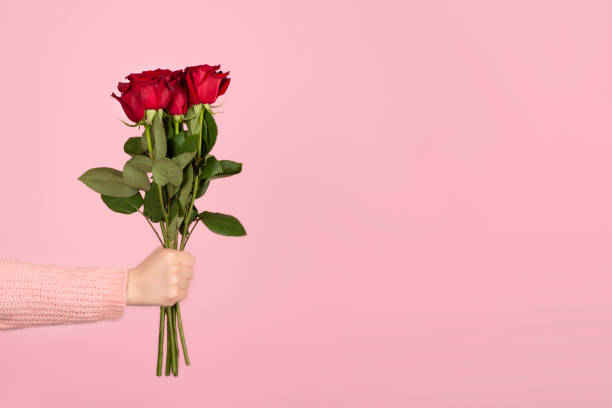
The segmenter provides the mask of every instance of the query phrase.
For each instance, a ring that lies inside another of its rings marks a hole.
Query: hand
[[[128,271],[126,305],[149,306],[153,305],[164,306],[170,306],[186,298],[191,278],[194,274],[193,267],[196,259],[189,252],[166,249],[160,246],[156,249],[143,261],[137,266]]]

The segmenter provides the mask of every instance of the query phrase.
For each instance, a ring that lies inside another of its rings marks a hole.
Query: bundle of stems
[[[184,358],[186,366],[190,366],[190,362],[185,338],[179,302],[171,306],[160,306],[160,314],[157,365],[157,376],[161,376],[162,372],[163,356],[164,337],[166,337],[166,364],[165,375],[169,376],[172,371],[174,376],[178,376],[178,372],[179,350],[178,345],[177,326]],[[170,240],[165,233],[163,241],[164,247],[183,250],[188,239],[182,239],[179,247],[177,236]],[[165,330],[167,331],[167,336],[163,335]],[[168,231],[164,227],[163,231]]]
[[[184,214],[183,231],[178,228],[171,228],[170,209],[171,198],[176,193],[175,188],[180,188],[169,183],[162,187],[160,183],[156,183],[159,200],[164,218],[159,222],[161,231],[161,237],[150,222],[151,227],[164,247],[182,251],[185,247],[191,234],[200,220],[196,218],[192,228],[188,230],[200,181],[200,171],[193,180],[188,208],[179,208],[179,212]],[[157,376],[161,376],[163,360],[164,337],[166,337],[166,364],[165,375],[169,376],[171,371],[174,376],[178,376],[178,366],[179,354],[178,339],[179,335],[186,366],[190,365],[179,302],[171,306],[160,306],[160,316],[158,342],[157,371]],[[192,110],[191,134],[198,134],[198,140],[194,163],[198,165],[202,160],[203,132],[208,132],[203,118],[206,111],[212,113],[209,106],[201,105]],[[148,155],[155,164],[155,160],[152,135],[151,135],[155,120],[154,116],[163,115],[163,110],[154,114],[150,112],[149,117],[154,119],[149,123],[145,124],[145,134],[147,145]],[[169,127],[172,122],[173,130],[168,129],[173,137],[183,132],[183,117],[175,118],[166,122]],[[197,122],[192,117],[197,113]],[[163,122],[163,118],[159,118],[157,123]],[[182,233],[179,241],[179,231]],[[143,212],[144,217],[149,221],[147,217]]]

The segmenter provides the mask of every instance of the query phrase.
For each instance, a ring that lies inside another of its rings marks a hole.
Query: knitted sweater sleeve
[[[126,298],[127,268],[74,267],[42,265],[14,260],[0,260],[0,329],[9,329],[47,325],[92,322],[102,320],[118,320],[123,314]]]

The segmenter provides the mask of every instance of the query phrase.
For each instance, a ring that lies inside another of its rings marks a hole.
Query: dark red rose
[[[138,93],[135,91],[129,91],[130,84],[126,83],[119,83],[118,88],[122,95],[119,97],[113,93],[110,95],[119,101],[127,117],[132,121],[136,123],[144,118],[145,110],[143,106],[138,97]]]
[[[130,83],[130,88],[138,91],[140,100],[145,110],[150,109],[162,109],[167,107],[170,99],[170,91],[167,85],[167,79],[172,72],[166,69],[157,69],[153,71],[145,71],[139,74],[131,74],[126,77]]]
[[[172,115],[185,115],[187,111],[188,106],[187,91],[185,81],[185,74],[183,70],[178,70],[171,73],[167,81],[171,96],[168,106],[168,112]]]
[[[137,74],[131,74],[126,77],[130,83],[118,83],[118,89],[122,96],[118,97],[113,93],[111,96],[118,100],[121,104],[126,114],[131,121],[138,122],[143,119],[145,110],[150,109],[162,109],[167,107],[170,100],[170,89],[167,83],[167,79],[172,72],[164,69],[157,69],[153,71],[147,71]]]
[[[187,86],[189,103],[191,105],[196,105],[201,103],[206,104],[210,104],[215,102],[218,96],[223,95],[227,89],[230,83],[229,72],[224,73],[218,70],[221,65],[212,66],[204,65],[189,67],[185,68],[185,78]]]

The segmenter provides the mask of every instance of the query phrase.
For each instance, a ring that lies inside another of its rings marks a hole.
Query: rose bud
[[[212,66],[204,65],[189,67],[185,68],[185,80],[187,85],[189,105],[206,104],[210,104],[215,102],[218,96],[223,95],[227,89],[230,83],[229,72],[224,73],[220,71],[217,72],[221,65]]]

